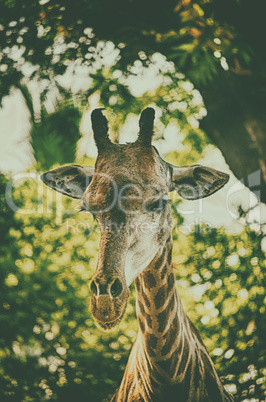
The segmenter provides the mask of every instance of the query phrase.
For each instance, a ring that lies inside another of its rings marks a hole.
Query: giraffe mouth
[[[123,312],[120,317],[119,317],[114,320],[109,322],[107,321],[100,321],[99,319],[95,318],[97,323],[98,323],[101,328],[105,330],[109,330],[113,328],[118,325],[120,321],[121,321],[124,314],[124,312]]]
[[[107,330],[112,328],[116,326],[120,322],[124,315],[126,309],[127,303],[127,297],[122,298],[122,300],[118,298],[110,300],[105,296],[99,298],[95,298],[92,294],[91,303],[91,311],[97,323],[102,329]]]
[[[104,320],[101,320],[93,313],[95,319],[97,324],[103,329],[105,330],[109,330],[113,328],[119,324],[119,323],[122,319],[124,315],[126,308],[127,303],[126,303],[123,310],[121,314],[113,320],[110,321],[109,322],[107,317],[106,316]]]

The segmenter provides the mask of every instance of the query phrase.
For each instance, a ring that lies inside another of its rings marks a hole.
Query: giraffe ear
[[[195,165],[186,167],[178,167],[171,165],[172,171],[171,184],[170,191],[176,190],[181,197],[185,199],[194,200],[206,197],[214,193],[224,186],[228,181],[230,176],[223,172],[207,167],[199,165]]]
[[[153,128],[155,115],[155,111],[153,108],[149,107],[142,111],[139,122],[139,125],[140,129],[138,139],[139,142],[146,146],[151,146],[152,137],[153,133]]]
[[[81,199],[82,195],[88,186],[91,180],[94,171],[94,167],[84,167],[77,165],[67,165],[55,169],[45,173],[40,176],[41,180],[48,186],[59,192],[72,198],[76,198]]]

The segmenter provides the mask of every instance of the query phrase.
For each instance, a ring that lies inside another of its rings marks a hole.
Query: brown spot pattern
[[[152,330],[153,326],[152,320],[149,314],[146,314],[146,320],[148,325]]]
[[[142,333],[146,332],[145,331],[145,325],[143,320],[139,317],[138,316],[139,325]]]
[[[161,369],[162,369],[166,372],[171,376],[173,376],[175,372],[177,363],[179,358],[180,353],[178,349],[174,351],[170,358],[166,359],[167,360],[162,360],[158,362],[157,363]]]
[[[138,299],[138,305],[141,315],[144,316],[145,314],[145,310],[143,305]]]
[[[201,369],[200,371],[201,366],[201,362],[199,361],[199,357],[197,352],[195,355],[195,362],[194,379],[194,384],[195,388],[198,388],[200,385],[200,380],[202,376]]]
[[[162,333],[164,330],[167,324],[169,317],[169,315],[173,308],[175,299],[175,294],[173,294],[169,302],[167,307],[162,312],[158,314],[157,318],[158,322],[158,331]]]
[[[181,350],[177,349],[173,352],[172,357],[172,362],[170,368],[170,375],[173,375],[175,373],[178,361],[180,357],[180,351]]]
[[[154,269],[157,270],[158,270],[162,267],[165,257],[165,253],[164,251],[155,263]]]
[[[154,299],[156,309],[157,309],[161,308],[164,304],[166,300],[167,296],[166,290],[166,286],[164,284],[158,291]]]
[[[142,296],[144,300],[145,305],[146,305],[149,309],[151,305],[149,300],[148,297],[144,291],[142,292]]]
[[[174,351],[174,353],[168,359],[164,360],[162,360],[157,363],[161,368],[162,369],[167,372],[170,376],[174,374],[176,368],[176,364],[178,357],[179,353],[178,349]]]
[[[169,372],[169,368],[171,364],[172,357],[169,358],[165,360],[162,360],[156,363],[160,366],[161,370],[162,369],[166,372],[168,373]]]
[[[172,260],[172,247],[171,247],[168,253],[167,259],[169,266],[171,264]]]
[[[156,281],[152,273],[148,271],[149,272],[144,272],[144,280],[145,288],[150,289],[156,286]]]
[[[150,347],[155,350],[157,346],[158,338],[153,334],[147,334],[147,340],[149,344]]]
[[[166,335],[167,337],[166,342],[164,346],[161,351],[162,355],[166,355],[170,352],[173,345],[176,339],[177,327],[177,318],[176,316],[172,323],[168,332]]]
[[[140,282],[138,278],[135,279],[135,284],[137,291],[140,291]]]
[[[152,334],[146,334],[146,342],[147,348],[150,354],[151,355],[155,356],[156,355],[155,351],[156,349],[158,340],[156,336]]]
[[[168,278],[167,292],[168,292],[174,287],[175,281],[175,277],[173,273],[171,273]]]
[[[182,350],[182,358],[180,364],[180,370],[183,370],[184,371],[186,365],[189,358],[189,347],[187,343],[185,343]]]
[[[161,272],[161,278],[162,280],[165,276],[167,272],[168,267],[169,266],[165,265]]]

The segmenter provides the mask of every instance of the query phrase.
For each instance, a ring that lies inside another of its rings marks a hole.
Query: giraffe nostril
[[[113,297],[117,297],[122,293],[123,287],[121,282],[117,277],[114,282],[112,284],[110,288],[110,292],[112,296]]]
[[[94,280],[92,280],[90,286],[90,288],[93,294],[96,295],[97,295],[98,291],[97,293],[97,286]]]

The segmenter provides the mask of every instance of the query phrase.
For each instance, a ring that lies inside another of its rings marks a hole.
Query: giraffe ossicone
[[[81,208],[93,213],[101,228],[101,234],[97,270],[91,282],[91,311],[99,325],[105,329],[110,329],[119,323],[123,316],[129,294],[129,286],[135,280],[137,295],[137,315],[139,323],[139,332],[130,354],[128,363],[120,386],[112,401],[195,401],[229,401],[233,400],[223,387],[212,362],[197,332],[183,310],[176,290],[172,264],[171,214],[168,197],[169,191],[177,191],[183,198],[193,200],[209,196],[225,185],[229,178],[227,174],[211,168],[198,165],[182,167],[172,165],[164,161],[152,144],[153,125],[155,113],[151,107],[142,112],[139,124],[140,128],[138,138],[134,143],[124,144],[113,144],[108,137],[108,123],[101,109],[94,110],[91,115],[93,132],[98,151],[98,156],[94,168],[75,165],[63,166],[43,174],[41,178],[47,185],[68,196],[81,199]]]

